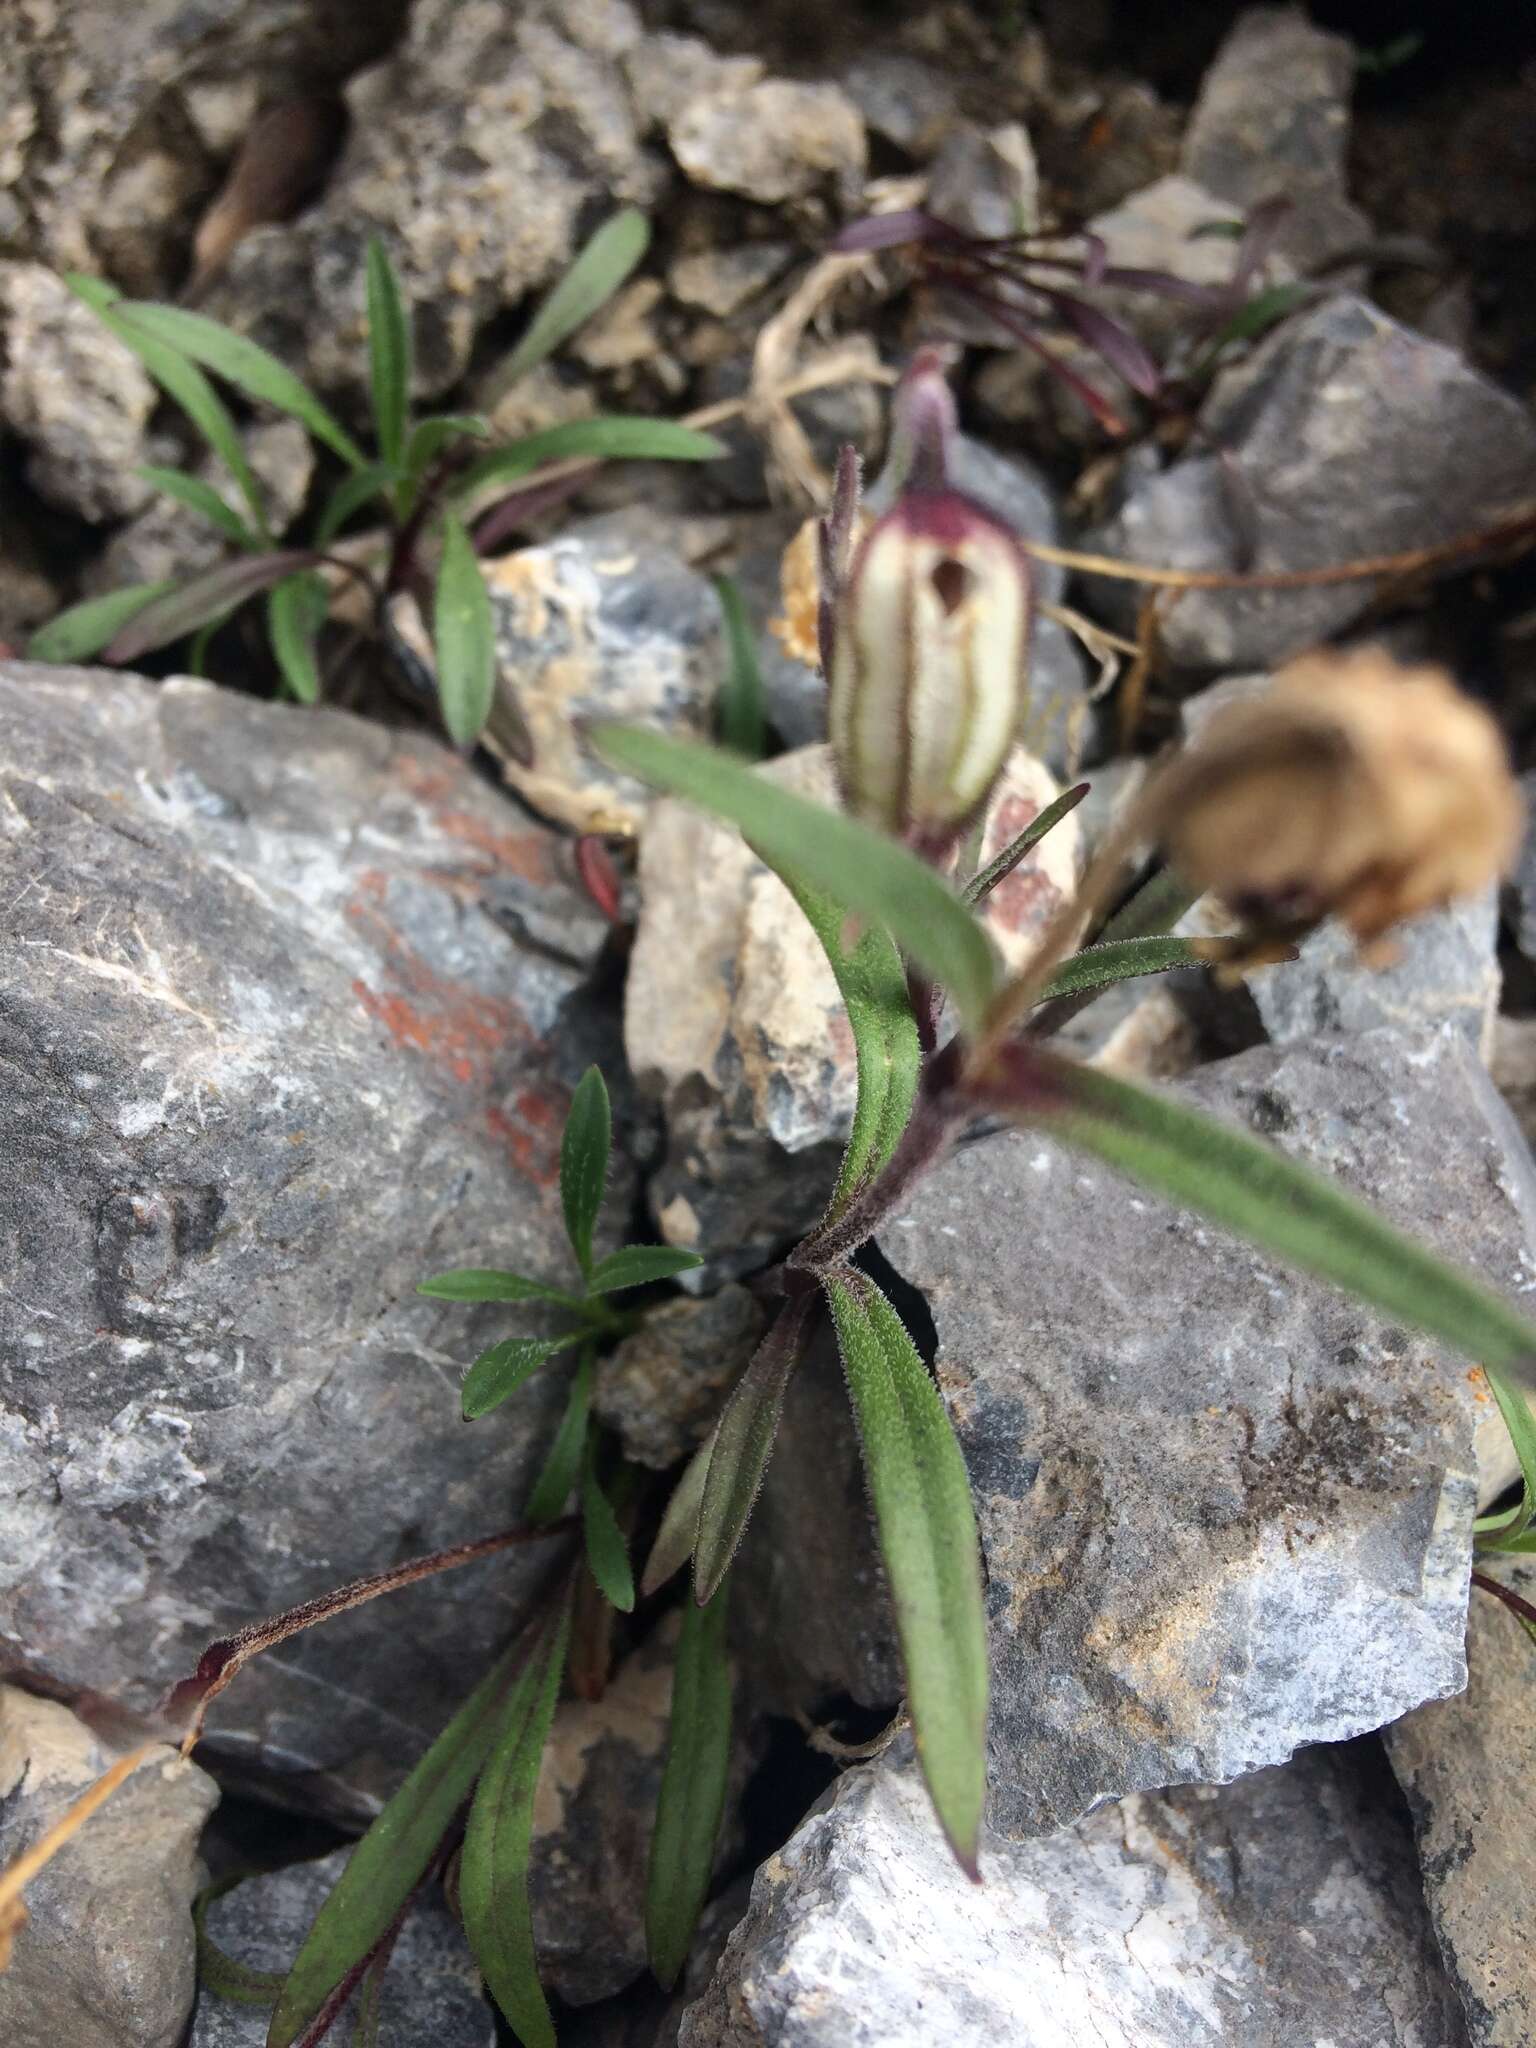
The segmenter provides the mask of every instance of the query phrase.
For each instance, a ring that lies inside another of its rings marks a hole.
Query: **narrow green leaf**
[[[921,1045],[901,958],[888,933],[880,925],[867,928],[850,951],[842,944],[847,915],[836,900],[785,870],[780,875],[814,929],[837,980],[854,1041],[857,1070],[857,1096],[853,1121],[826,1221],[834,1221],[856,1193],[892,1157],[909,1121],[921,1073]]]
[[[766,753],[766,716],[764,691],[755,642],[742,593],[732,578],[721,574],[713,578],[725,625],[729,658],[726,676],[717,703],[718,736],[722,744],[744,759],[758,761]]]
[[[234,607],[296,571],[311,567],[316,557],[304,550],[283,550],[265,554],[241,556],[205,571],[134,611],[129,619],[121,626],[104,651],[107,662],[124,663],[166,645],[226,616]]]
[[[176,584],[164,581],[127,586],[83,601],[56,615],[30,637],[26,649],[29,660],[56,663],[79,662],[100,651],[125,625],[150,604],[174,591]]]
[[[786,1300],[723,1409],[716,1428],[700,1498],[694,1569],[695,1599],[701,1604],[714,1599],[743,1535],[771,1455],[789,1379],[799,1358],[808,1312],[808,1296]]]
[[[1089,792],[1090,784],[1081,783],[1067,790],[1037,815],[1035,819],[984,868],[974,875],[961,893],[963,902],[973,906],[982,901],[1013,871],[1059,822],[1080,804]]]
[[[636,208],[626,207],[608,219],[590,238],[535,313],[516,347],[494,375],[491,390],[498,397],[544,360],[608,301],[641,261],[650,240],[650,224]]]
[[[851,819],[786,790],[723,752],[646,730],[603,723],[593,730],[594,745],[614,765],[736,824],[765,861],[780,873],[793,873],[849,909],[881,921],[923,970],[951,994],[966,1023],[980,1022],[998,985],[997,963],[984,931],[941,879],[907,850]]]
[[[588,1281],[589,1294],[599,1294],[641,1285],[671,1277],[704,1264],[699,1254],[668,1246],[628,1246],[609,1254],[594,1267]]]
[[[224,535],[242,547],[255,548],[262,546],[261,539],[236,510],[226,504],[215,489],[203,479],[183,472],[146,464],[137,473],[161,492],[188,507]]]
[[[459,1302],[520,1302],[534,1300],[548,1301],[578,1311],[584,1305],[578,1297],[515,1273],[496,1269],[449,1269],[419,1284],[415,1292],[433,1298]]]
[[[688,1562],[695,1545],[705,1484],[715,1441],[715,1431],[709,1437],[689,1461],[675,1487],[666,1508],[643,1573],[640,1588],[643,1597],[652,1595]]]
[[[478,737],[490,714],[495,688],[495,635],[490,598],[466,528],[449,514],[444,519],[444,542],[435,595],[434,642],[442,716],[454,743],[467,747]]]
[[[295,374],[256,342],[205,316],[189,310],[149,301],[124,301],[120,311],[142,331],[222,377],[250,397],[270,405],[293,418],[353,468],[362,468],[367,458],[330,411]]]
[[[389,510],[391,488],[401,480],[400,472],[387,463],[371,463],[342,477],[328,498],[315,528],[315,546],[325,549],[353,516],[366,505],[375,500],[381,500],[384,510]]]
[[[1183,966],[1209,966],[1210,954],[1199,950],[1210,943],[1169,936],[1110,941],[1089,947],[1065,961],[1040,993],[1039,1002],[1099,989],[1122,980],[1166,971]]]
[[[583,1332],[576,1328],[552,1338],[510,1338],[487,1349],[471,1366],[462,1385],[462,1412],[465,1420],[473,1420],[499,1406],[551,1356],[581,1339]]]
[[[869,1280],[851,1272],[825,1281],[858,1428],[906,1674],[908,1704],[919,1761],[941,1823],[962,1866],[974,1877],[985,1792],[988,1660],[978,1538],[965,1463],[936,1389],[895,1309]]]
[[[1385,1313],[1437,1336],[1487,1369],[1507,1369],[1529,1385],[1536,1376],[1536,1327],[1504,1300],[1396,1230],[1335,1184],[1247,1133],[1164,1096],[1032,1047],[1025,1051],[1017,1104],[1003,1088],[996,1099],[1026,1122],[1036,1123],[1290,1263],[1329,1280]]]
[[[1480,1517],[1473,1525],[1478,1548],[1488,1551],[1508,1551],[1532,1548],[1532,1539],[1527,1533],[1536,1517],[1536,1420],[1519,1389],[1509,1384],[1499,1370],[1485,1366],[1485,1375],[1496,1400],[1516,1454],[1522,1481],[1522,1501],[1503,1514]]]
[[[594,1065],[587,1068],[573,1095],[562,1138],[560,1185],[566,1233],[584,1277],[590,1281],[593,1270],[592,1241],[605,1190],[611,1143],[611,1114],[608,1093],[600,1070]]]
[[[594,1464],[593,1447],[589,1445],[581,1476],[581,1502],[587,1562],[597,1586],[616,1609],[626,1613],[632,1611],[636,1596],[626,1542],[611,1504],[597,1476]]]
[[[473,463],[453,489],[457,500],[475,496],[491,485],[517,481],[545,463],[573,459],[634,459],[700,461],[715,459],[726,452],[717,438],[676,423],[642,416],[614,415],[568,422],[534,433]]]
[[[317,653],[318,636],[329,612],[329,593],[323,580],[312,571],[302,571],[273,586],[267,600],[269,642],[288,688],[299,702],[312,704],[319,700],[322,686]]]
[[[139,358],[148,373],[183,411],[228,468],[251,512],[253,526],[264,541],[269,537],[263,502],[232,418],[200,369],[182,353],[142,327],[127,311],[119,295],[111,286],[76,273],[65,278],[70,290],[97,313],[103,324]]]
[[[209,1909],[218,1899],[248,1879],[251,1873],[239,1872],[209,1883],[200,1890],[191,1905],[197,1956],[197,1977],[200,1987],[219,1998],[236,2003],[271,2009],[284,1988],[285,1972],[261,1971],[227,1954],[210,1936],[205,1923]]]
[[[377,1945],[428,1867],[476,1779],[498,1733],[501,1704],[527,1652],[521,1642],[500,1659],[404,1781],[353,1850],[344,1873],[322,1907],[286,1979],[267,2039],[267,2048],[290,2048],[353,1967]]]
[[[433,415],[420,421],[411,431],[404,451],[403,468],[409,478],[417,480],[448,444],[461,439],[487,440],[491,437],[491,429],[487,420],[479,414]]]
[[[664,1989],[670,1990],[682,1971],[709,1887],[726,1794],[731,1730],[731,1689],[726,1640],[726,1586],[704,1607],[685,1601],[674,1671],[668,1742],[650,1850],[645,1911],[648,1954],[653,1972]]]
[[[555,2048],[555,2033],[538,1979],[528,1891],[528,1872],[535,1796],[543,1751],[554,1716],[566,1657],[571,1607],[563,1601],[558,1620],[508,1698],[496,1732],[494,1750],[480,1780],[466,1829],[460,1867],[459,1898],[466,1935],[493,1998],[524,2048]]]
[[[400,467],[404,455],[412,368],[412,338],[408,313],[403,302],[395,272],[382,239],[376,233],[369,238],[366,256],[366,289],[373,417],[380,454],[385,463]]]
[[[1256,340],[1292,313],[1316,299],[1320,287],[1307,281],[1284,281],[1260,290],[1235,313],[1210,340],[1205,351],[1208,360],[1230,345]]]
[[[530,1495],[525,1513],[527,1521],[539,1526],[558,1520],[579,1480],[585,1455],[594,1363],[593,1347],[589,1344],[582,1349],[564,1415],[547,1458]]]

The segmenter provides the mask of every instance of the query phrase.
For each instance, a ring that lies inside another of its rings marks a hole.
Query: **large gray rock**
[[[155,402],[155,388],[132,352],[49,270],[38,264],[0,262],[0,420],[28,450],[26,480],[48,502],[89,520],[115,519],[140,510],[152,493],[136,468],[148,459],[143,437]]]
[[[1281,1266],[1044,1137],[1025,1132],[961,1147],[880,1234],[887,1256],[925,1297],[937,1328],[937,1372],[970,1467],[988,1573],[994,1690],[990,1729],[993,1823],[1009,1836],[1045,1831],[1124,1791],[1230,1777],[1284,1759],[1302,1744],[1348,1738],[1462,1687],[1470,1524],[1476,1499],[1474,1388],[1454,1355]],[[1265,1135],[1510,1294],[1531,1286],[1536,1169],[1473,1054],[1450,1033],[1410,1040],[1383,1032],[1251,1052],[1195,1073],[1183,1097]]]
[[[1457,1030],[1485,1061],[1490,1056],[1501,983],[1497,954],[1498,911],[1493,887],[1477,895],[1403,925],[1391,938],[1397,959],[1383,967],[1362,965],[1352,936],[1335,922],[1325,925],[1301,944],[1299,961],[1257,971],[1245,981],[1270,1041],[1280,1045],[1326,1033],[1356,1033],[1384,1026],[1410,1031],[1446,1026]]]
[[[0,1103],[8,1176],[0,1187],[0,1658],[145,1706],[194,1664],[208,1638],[404,1557],[491,1531],[511,1519],[561,1405],[561,1371],[537,1377],[497,1416],[467,1429],[458,1416],[458,1373],[487,1342],[539,1318],[417,1298],[415,1283],[442,1266],[501,1264],[563,1280],[569,1271],[557,1196],[559,1138],[570,1089],[589,1056],[620,1063],[581,995],[606,925],[574,880],[569,848],[434,744],[338,714],[267,705],[199,683],[13,665],[0,670],[0,829],[5,877],[0,1019],[7,1085]],[[256,1661],[214,1710],[214,1732],[277,1768],[345,1767],[354,1797],[395,1782],[513,1624],[538,1561],[530,1552],[394,1595]],[[621,1226],[634,1182],[620,1165],[608,1214]]]
[[[715,698],[725,666],[721,609],[712,585],[665,544],[604,530],[567,533],[546,545],[518,550],[488,564],[487,579],[495,624],[500,696],[486,735],[513,787],[539,811],[581,832],[636,833],[651,800],[645,785],[603,762],[588,743],[586,725],[604,719],[652,726],[678,737],[705,738],[712,734]]]
[[[1361,242],[1369,233],[1369,221],[1345,198],[1350,104],[1355,74],[1354,50],[1346,39],[1317,29],[1298,6],[1264,6],[1249,9],[1239,18],[1205,77],[1183,142],[1182,169],[1212,192],[1246,211],[1267,198],[1284,197],[1292,207],[1279,233],[1278,244],[1297,263],[1311,268]]]
[[[623,65],[642,39],[638,17],[622,0],[542,0],[511,15],[492,0],[418,0],[399,50],[350,86],[351,134],[322,200],[291,225],[257,230],[240,245],[206,302],[210,313],[253,335],[319,386],[362,391],[366,379],[365,256],[370,232],[385,236],[414,316],[417,392],[425,397],[443,392],[464,374],[478,329],[559,274],[574,252],[589,209],[653,201],[665,175],[660,159],[643,149]]]
[[[433,1889],[414,1900],[397,1941],[383,1981],[377,2048],[494,2048],[498,2036],[495,2018],[481,1988],[480,1977],[460,1927],[439,1893]],[[284,1971],[292,1963],[320,1908],[344,1870],[349,1854],[344,1848],[316,1861],[294,1864],[248,1879],[213,1901],[207,1913],[206,1930],[217,1946],[238,1963],[262,1972]],[[186,2048],[265,2048],[270,2014],[265,2008],[222,1999],[204,1986]]]
[[[1528,496],[1536,459],[1536,423],[1522,404],[1475,371],[1457,352],[1403,327],[1363,299],[1344,292],[1283,324],[1245,361],[1219,378],[1200,415],[1202,451],[1134,480],[1120,512],[1087,541],[1088,547],[1126,559],[1181,568],[1276,571],[1318,567],[1432,545],[1479,528]],[[1174,664],[1199,670],[1271,665],[1349,624],[1371,604],[1375,585],[1365,582],[1281,591],[1187,591],[1164,608],[1161,642]],[[1132,625],[1138,598],[1133,585],[1094,584],[1095,602],[1121,625]]]
[[[1468,1631],[1469,1687],[1457,1697],[1420,1708],[1387,1730],[1387,1750],[1413,1812],[1430,1913],[1448,1971],[1462,1998],[1471,2048],[1526,2048],[1536,2036],[1536,1973],[1532,1970],[1531,1929],[1536,1916],[1536,1851],[1529,1822],[1532,1783],[1536,1781],[1536,1731],[1530,1710],[1536,1678],[1536,1647],[1514,1616],[1486,1592],[1473,1590]],[[1536,1601],[1536,1572],[1527,1564],[1489,1560],[1489,1573],[1530,1601]]]
[[[179,2048],[195,1992],[195,1952],[190,1907],[200,1880],[197,1837],[219,1795],[212,1779],[168,1748],[147,1759],[25,1889],[28,1922],[17,1936],[10,1968],[0,1974],[0,2038],[15,2048]],[[116,1755],[63,1706],[7,1686],[0,1689],[0,1870],[33,1845],[116,1760]]]
[[[1413,1874],[1408,1826],[1352,1751],[1317,1750],[1234,1785],[1128,1798],[1045,1840],[984,1843],[980,1888],[964,1877],[938,1832],[915,1768],[903,1753],[851,1774],[757,1875],[747,1915],[732,1935],[708,1992],[684,2015],[679,2048],[1026,2048],[1446,2048],[1466,2048],[1453,1995],[1438,1961]]]
[[[667,124],[667,141],[690,181],[713,190],[739,194],[761,205],[805,198],[820,186],[832,186],[846,207],[855,204],[862,188],[866,149],[863,121],[852,103],[835,85],[769,79],[708,89],[689,99]]]

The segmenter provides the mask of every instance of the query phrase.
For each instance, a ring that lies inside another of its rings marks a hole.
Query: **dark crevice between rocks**
[[[938,1349],[937,1327],[925,1295],[894,1266],[879,1242],[872,1238],[856,1254],[854,1263],[874,1280],[899,1313],[926,1368],[933,1373]]]

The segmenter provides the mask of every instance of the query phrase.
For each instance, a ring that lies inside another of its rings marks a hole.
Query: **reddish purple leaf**
[[[245,599],[264,591],[296,571],[313,567],[321,558],[308,550],[286,550],[258,555],[248,555],[216,566],[143,607],[114,637],[102,653],[108,663],[125,663],[177,640],[224,616]]]

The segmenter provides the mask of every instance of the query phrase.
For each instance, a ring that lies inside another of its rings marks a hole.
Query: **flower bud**
[[[1025,701],[1031,590],[1028,567],[1011,531],[952,490],[909,492],[865,535],[837,610],[830,673],[829,730],[846,801],[853,814],[886,831],[932,845],[958,830],[986,799],[1003,766],[1021,719]]]
[[[1344,655],[1320,653],[1295,662],[1262,697],[1230,705],[1212,717],[1195,745],[1155,780],[1144,803],[1143,822],[1190,885],[1212,890],[1261,933],[1296,932],[1334,914],[1367,947],[1393,924],[1475,891],[1509,868],[1520,844],[1522,808],[1497,724],[1438,668],[1402,668],[1380,648]]]

